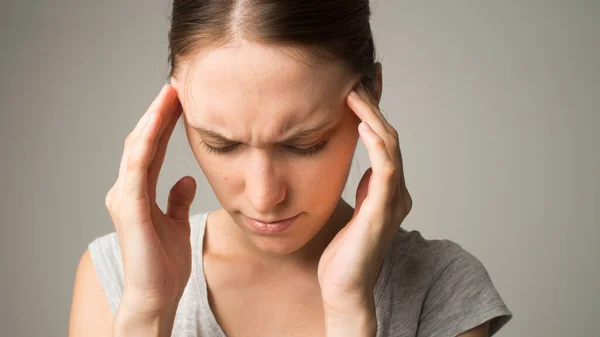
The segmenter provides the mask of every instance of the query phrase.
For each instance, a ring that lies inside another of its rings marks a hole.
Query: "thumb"
[[[194,178],[190,176],[185,176],[178,181],[171,189],[169,195],[166,214],[171,217],[178,220],[186,220],[189,218],[190,208],[196,193],[196,182]]]
[[[367,169],[360,181],[358,185],[356,195],[355,210],[355,214],[358,214],[362,205],[368,194],[368,189],[370,184],[370,180],[372,173],[372,168],[370,167],[371,168]]]

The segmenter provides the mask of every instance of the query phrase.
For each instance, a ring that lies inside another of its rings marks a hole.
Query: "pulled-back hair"
[[[201,50],[218,47],[239,39],[283,47],[299,60],[308,64],[320,64],[329,61],[342,61],[351,71],[361,75],[361,80],[368,89],[372,90],[376,81],[375,52],[373,37],[369,21],[371,14],[369,0],[177,0],[173,0],[170,31],[168,35],[169,43],[169,77],[178,75],[180,62],[191,59]]]

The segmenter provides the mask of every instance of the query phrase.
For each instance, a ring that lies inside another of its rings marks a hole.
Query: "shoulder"
[[[400,242],[406,247],[413,251],[433,253],[438,253],[443,252],[460,255],[466,252],[458,243],[447,239],[427,239],[417,230],[408,230],[400,227],[395,234],[395,241]]]
[[[455,287],[481,287],[490,285],[489,275],[486,268],[479,259],[456,242],[446,239],[426,239],[418,230],[410,230],[400,229],[395,234],[393,249],[390,265],[390,280],[398,282],[408,290],[425,293],[429,296],[435,295],[435,290],[448,291]]]
[[[426,239],[418,230],[407,230],[401,228],[395,233],[392,256],[392,268],[396,270],[400,269],[404,272],[410,272],[413,276],[417,276],[429,282],[438,274],[451,264],[456,264],[471,265],[475,267],[481,267],[480,262],[477,258],[466,250],[459,244],[453,241],[445,239]]]
[[[395,234],[388,287],[394,297],[411,301],[412,305],[419,308],[419,330],[426,336],[454,336],[485,322],[490,321],[490,336],[499,330],[512,316],[494,285],[486,269],[480,260],[457,243],[446,239],[426,239],[416,230],[409,231],[401,228]]]
[[[118,236],[116,232],[112,232],[95,238],[88,245],[89,256],[91,263],[95,270],[97,277],[107,299],[113,314],[117,311],[123,288],[123,268]]]

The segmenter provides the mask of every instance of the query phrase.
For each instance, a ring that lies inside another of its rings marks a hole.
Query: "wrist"
[[[147,316],[163,316],[172,313],[174,314],[182,296],[182,293],[175,294],[170,296],[164,296],[152,295],[145,291],[138,291],[125,287],[120,300],[119,310],[125,310],[130,311]]]
[[[163,316],[153,316],[137,315],[134,313],[119,313],[115,318],[113,329],[113,336],[116,337],[166,337],[171,335],[172,321]]]
[[[140,306],[139,303],[123,297],[116,314],[113,327],[113,337],[129,336],[138,337],[164,337],[171,336],[172,329],[175,317],[177,306],[164,310],[151,310],[144,306]]]
[[[326,337],[375,337],[377,332],[377,322],[375,308],[367,305],[353,309],[349,309],[342,311],[325,309],[325,315]]]
[[[341,317],[355,315],[353,314],[371,315],[375,314],[375,306],[374,295],[371,291],[366,293],[354,294],[348,294],[336,296],[335,299],[331,298],[327,299],[323,298],[323,305],[325,313],[333,317]]]

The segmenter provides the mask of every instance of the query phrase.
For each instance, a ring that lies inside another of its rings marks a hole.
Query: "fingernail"
[[[353,89],[349,95],[349,99],[350,98],[354,100],[358,100],[359,97],[357,92]]]

